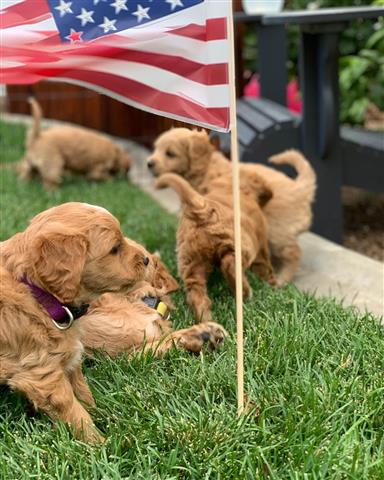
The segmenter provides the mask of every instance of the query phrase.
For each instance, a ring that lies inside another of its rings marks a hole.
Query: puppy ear
[[[73,301],[79,291],[82,272],[84,268],[88,246],[88,242],[86,237],[78,234],[51,232],[39,236],[32,246],[32,267],[34,276],[41,283],[42,287],[58,298],[61,302],[65,303]]]
[[[221,145],[221,141],[219,135],[215,133],[212,133],[210,137],[210,141],[213,146],[216,150],[220,151]]]
[[[270,201],[273,196],[273,192],[272,191],[268,186],[264,184],[264,185],[260,187],[260,189],[258,197],[259,205],[262,207],[267,203]]]
[[[179,289],[179,285],[175,278],[171,275],[164,263],[160,259],[160,257],[155,254],[151,256],[156,258],[156,263],[155,261],[156,268],[153,281],[153,286],[158,289],[162,289],[166,294],[171,293]]]
[[[122,149],[118,147],[117,157],[118,159],[119,169],[123,170],[124,172],[128,172],[130,169],[132,165],[132,160],[128,153]]]
[[[210,157],[214,150],[213,146],[210,142],[207,132],[205,130],[200,132],[194,130],[193,133],[188,139],[188,156],[190,160],[190,171],[193,173],[199,173],[205,171],[209,157]]]
[[[203,131],[193,131],[193,134],[189,138],[189,150],[190,156],[199,156],[206,155],[212,152],[213,148],[208,135],[206,131],[202,130]]]
[[[250,185],[253,191],[256,195],[257,201],[262,208],[273,196],[273,191],[265,180],[260,176],[258,174],[249,172],[245,180],[248,185]]]

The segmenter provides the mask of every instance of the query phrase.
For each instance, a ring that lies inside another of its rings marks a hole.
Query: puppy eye
[[[118,244],[116,245],[111,249],[110,254],[115,255],[118,253],[121,247],[121,244]]]
[[[176,157],[176,154],[170,150],[166,150],[166,156],[170,157],[168,158],[172,158]]]

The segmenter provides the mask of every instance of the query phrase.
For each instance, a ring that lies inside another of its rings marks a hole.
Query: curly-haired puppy
[[[197,352],[207,341],[212,347],[221,342],[226,333],[219,325],[213,324],[203,330],[189,329],[171,332],[168,324],[151,308],[145,306],[140,299],[143,294],[159,295],[166,301],[164,295],[176,289],[178,284],[168,273],[156,255],[152,256],[139,244],[123,237],[118,221],[103,208],[81,203],[68,203],[47,210],[34,217],[25,231],[17,234],[0,244],[0,382],[25,395],[37,409],[45,412],[54,420],[61,420],[70,424],[78,436],[89,442],[101,441],[102,437],[96,429],[89,414],[79,401],[94,407],[94,399],[81,373],[81,356],[84,348],[101,348],[107,343],[111,354],[127,351],[132,347],[153,348],[158,355],[173,346]],[[99,333],[104,337],[104,344],[100,344]],[[89,314],[85,314],[89,303]],[[153,341],[146,343],[147,337]],[[100,329],[99,321],[104,322]]]
[[[252,172],[260,175],[272,190],[273,198],[262,208],[268,223],[269,239],[273,264],[277,271],[277,284],[281,285],[291,281],[294,274],[298,267],[301,253],[297,240],[298,235],[309,228],[312,217],[311,206],[314,196],[316,184],[315,173],[307,161],[298,151],[289,150],[270,158],[270,162],[277,164],[287,164],[293,166],[297,171],[297,177],[293,180],[284,174],[260,164],[240,164],[240,177],[246,179]],[[152,172],[156,176],[169,172],[177,173],[186,179],[198,192],[205,194],[213,189],[212,181],[220,177],[230,177],[232,169],[229,160],[211,145],[207,133],[185,128],[174,128],[162,134],[155,143],[154,151],[148,159],[148,166]]]
[[[67,126],[55,126],[42,131],[40,127],[42,112],[40,107],[36,100],[30,99],[33,118],[33,123],[27,135],[26,144],[26,153],[18,165],[19,177],[23,180],[28,180],[35,176],[40,177],[45,188],[49,190],[59,186],[65,173],[81,174],[92,180],[106,180],[121,171],[126,173],[131,168],[131,160],[128,154],[106,136],[81,127]]]
[[[167,305],[169,310],[174,308],[168,294],[177,290],[179,286],[177,282],[169,272],[157,254],[150,254],[142,246],[138,245],[150,259],[148,267],[150,273],[146,281],[138,282],[133,290],[125,294],[107,293],[92,302],[86,315],[81,319],[82,335],[82,342],[88,353],[97,350],[113,357],[123,352],[130,353],[136,350],[143,351],[151,350],[156,356],[164,353],[173,347],[179,348],[195,353],[200,352],[206,343],[211,350],[222,343],[226,335],[226,331],[219,325],[213,322],[175,331],[172,328],[171,322],[152,307],[143,302],[143,297],[152,297],[160,300]]]
[[[123,237],[118,221],[105,209],[79,203],[67,203],[43,212],[36,216],[24,232],[16,234],[7,241],[2,242],[0,250],[1,265],[0,270],[1,289],[0,296],[0,382],[7,383],[11,388],[24,394],[36,408],[45,412],[53,419],[59,419],[71,425],[77,435],[92,443],[101,440],[89,414],[79,401],[94,406],[94,400],[81,372],[81,359],[83,348],[81,341],[81,320],[75,320],[72,325],[69,320],[87,304],[105,292],[129,290],[139,281],[146,280],[149,260],[134,242],[129,242]]]
[[[194,312],[196,321],[206,322],[211,320],[211,302],[207,293],[207,278],[215,265],[219,267],[233,292],[235,289],[234,217],[233,215],[231,178],[217,178],[212,181],[210,191],[204,195],[197,193],[188,182],[178,175],[169,173],[161,175],[156,182],[156,188],[172,187],[180,197],[183,207],[177,234],[177,248],[179,272],[187,291],[187,300]],[[258,203],[264,204],[273,196],[261,179],[254,174],[241,182],[240,190],[242,210],[241,224],[242,228],[242,248],[243,290],[244,298],[249,298],[252,292],[245,273],[246,269],[251,269],[271,285],[275,283],[272,266],[270,262],[266,223]]]

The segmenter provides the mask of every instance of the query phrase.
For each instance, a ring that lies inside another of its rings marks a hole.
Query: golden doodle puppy
[[[91,303],[88,312],[81,320],[82,336],[83,345],[89,353],[96,350],[113,357],[123,352],[130,353],[134,351],[146,351],[151,350],[154,355],[161,355],[173,347],[183,349],[198,354],[206,343],[211,350],[222,343],[227,334],[223,327],[213,322],[180,330],[173,331],[168,312],[174,307],[168,295],[180,288],[177,282],[168,271],[157,254],[149,254],[142,246],[137,245],[151,259],[148,267],[150,272],[146,281],[138,282],[134,289],[126,294],[106,293]],[[144,300],[148,300],[152,305],[147,304]]]
[[[236,286],[235,278],[234,221],[232,202],[232,186],[231,177],[221,177],[211,180],[211,190],[205,195],[198,194],[180,175],[168,173],[160,176],[156,182],[156,188],[172,187],[180,197],[183,208],[177,233],[177,248],[179,273],[187,289],[187,300],[193,309],[196,321],[201,322],[211,321],[211,301],[208,296],[207,289],[208,276],[215,265],[219,267],[234,293]],[[266,222],[259,206],[267,203],[273,194],[258,175],[253,174],[241,182],[240,190],[242,210],[241,224],[242,228],[242,242],[243,294],[245,299],[249,298],[252,292],[245,273],[247,269],[251,269],[272,286],[275,282],[269,252]]]
[[[0,383],[6,383],[14,390],[24,394],[35,407],[49,415],[52,419],[66,422],[73,428],[77,436],[89,442],[102,442],[102,437],[95,427],[89,414],[80,402],[94,407],[93,396],[84,379],[81,369],[81,360],[84,347],[83,342],[82,324],[89,303],[94,312],[99,306],[97,299],[105,292],[114,292],[114,305],[119,294],[129,292],[149,281],[161,281],[161,273],[156,277],[153,263],[142,246],[123,237],[118,220],[105,209],[91,205],[73,202],[51,208],[34,217],[25,231],[17,234],[0,244],[0,314]],[[178,348],[187,348],[188,334],[165,338],[171,348],[174,340]],[[195,330],[190,339],[190,349],[196,348],[197,342],[204,343],[203,332]],[[104,337],[108,337],[110,324],[105,324]],[[220,331],[216,339],[221,339],[222,331],[217,327]],[[140,341],[144,344],[145,337],[143,333]],[[137,325],[142,332],[146,329]],[[109,307],[104,311],[107,316]]]
[[[293,179],[273,169],[260,164],[240,164],[240,177],[245,179],[252,174],[258,174],[270,186],[273,196],[263,209],[268,225],[268,236],[272,258],[272,262],[276,270],[276,281],[279,286],[291,281],[294,274],[298,267],[301,253],[297,240],[298,235],[308,229],[312,220],[311,204],[314,197],[316,185],[315,173],[307,161],[298,151],[289,150],[270,158],[270,162],[277,164],[289,164],[297,170],[297,177]],[[174,128],[164,133],[156,140],[153,153],[148,159],[147,165],[155,176],[170,172],[177,173],[190,183],[200,194],[205,194],[215,189],[214,179],[231,176],[231,165],[228,159],[220,152],[215,150],[205,131],[200,132],[184,128]]]
[[[40,127],[42,112],[40,106],[35,99],[30,100],[33,119],[33,123],[27,135],[26,144],[26,153],[18,165],[19,177],[23,180],[29,180],[34,176],[40,177],[46,190],[54,189],[59,186],[65,173],[69,173],[85,175],[89,180],[107,180],[121,171],[125,173],[130,169],[132,163],[128,154],[106,136],[81,127],[67,126],[55,126],[42,131]]]

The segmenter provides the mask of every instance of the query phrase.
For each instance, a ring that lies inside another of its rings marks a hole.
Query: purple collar
[[[72,325],[73,321],[86,313],[89,306],[88,304],[83,304],[79,307],[75,307],[67,305],[62,305],[56,297],[31,282],[24,276],[20,281],[28,286],[32,294],[39,304],[45,308],[56,327],[62,330],[66,330]]]

